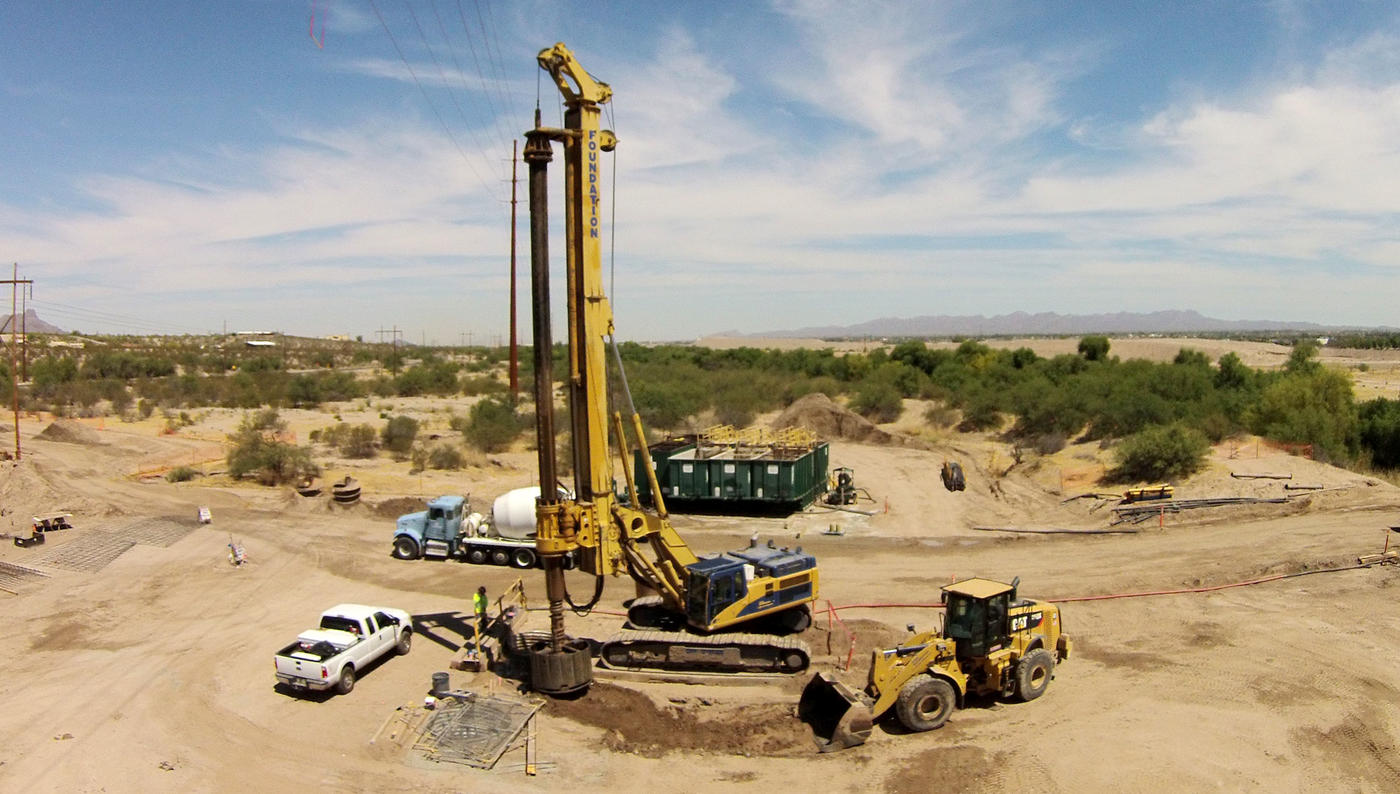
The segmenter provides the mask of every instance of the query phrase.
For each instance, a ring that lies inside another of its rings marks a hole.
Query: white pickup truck
[[[358,671],[391,651],[406,655],[411,648],[412,630],[410,614],[398,609],[342,603],[322,613],[318,628],[304,632],[295,641],[277,653],[274,660],[277,682],[295,690],[322,691],[333,688],[340,694],[347,694],[353,689]]]

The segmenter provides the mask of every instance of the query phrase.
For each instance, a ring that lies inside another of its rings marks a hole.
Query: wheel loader
[[[804,688],[799,705],[798,716],[812,727],[819,751],[826,752],[857,746],[867,741],[875,722],[893,710],[901,726],[916,733],[942,727],[968,694],[1014,697],[1026,702],[1042,696],[1053,677],[1055,666],[1069,657],[1072,643],[1063,630],[1059,608],[1053,604],[1016,597],[1019,577],[1009,584],[974,577],[943,588],[945,613],[942,630],[917,632],[910,625],[911,636],[894,648],[874,650],[865,693],[858,692],[829,674],[817,673]]]

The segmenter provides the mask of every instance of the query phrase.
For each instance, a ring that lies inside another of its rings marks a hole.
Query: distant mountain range
[[[64,334],[64,330],[40,319],[34,310],[25,310],[22,320],[16,315],[3,315],[3,321],[0,321],[0,333],[7,334],[12,333],[11,324],[19,321],[12,331],[15,333],[22,332],[29,333]]]
[[[840,338],[893,337],[993,336],[1154,333],[1301,331],[1318,332],[1357,330],[1356,326],[1326,326],[1314,323],[1291,321],[1230,321],[1206,317],[1195,311],[1178,311],[1171,310],[1146,313],[1123,312],[1107,314],[1073,315],[1019,312],[988,317],[981,315],[951,316],[942,315],[907,318],[883,318],[848,326],[812,326],[794,329],[747,334],[733,334],[739,336],[788,338],[793,337]]]

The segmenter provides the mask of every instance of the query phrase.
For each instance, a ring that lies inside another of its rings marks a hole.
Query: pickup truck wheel
[[[528,569],[534,567],[536,561],[536,557],[533,551],[529,549],[519,549],[513,552],[511,559],[511,566],[518,569]]]
[[[469,551],[467,557],[468,561],[473,564],[484,564],[487,560],[487,553],[485,550],[478,548],[474,548]]]
[[[395,539],[393,547],[393,556],[399,559],[408,560],[417,559],[419,556],[419,550],[418,545],[411,537],[405,536],[400,536]]]
[[[339,682],[336,687],[337,692],[342,695],[348,694],[353,690],[355,683],[355,667],[348,665],[341,670]]]
[[[399,655],[406,655],[410,652],[412,641],[412,630],[405,630],[402,634],[400,639],[396,646],[396,653]]]
[[[504,565],[508,564],[510,558],[508,554],[505,550],[496,550],[492,552],[491,559],[492,564],[497,565]]]

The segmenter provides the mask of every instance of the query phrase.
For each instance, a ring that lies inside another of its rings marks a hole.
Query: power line
[[[513,118],[520,118],[515,110],[515,103],[510,91],[505,90],[505,79],[501,74],[500,64],[501,60],[501,47],[496,34],[496,24],[487,25],[482,16],[482,5],[479,0],[472,0],[476,7],[476,20],[482,29],[482,49],[486,50],[486,61],[491,67],[491,74],[494,78],[493,83],[501,96],[501,105]],[[465,16],[462,12],[462,0],[456,0],[456,10],[462,17],[462,29],[468,32],[468,43],[472,41]],[[491,57],[491,40],[497,38],[496,57]],[[491,6],[486,6],[486,16],[490,17]],[[491,39],[486,39],[489,28],[491,33]],[[477,63],[477,73],[480,73],[481,66]],[[472,48],[472,56],[476,56],[476,49]],[[487,77],[482,76],[483,85]]]
[[[430,0],[430,6],[461,84],[464,94],[471,95],[471,89],[467,83],[466,73],[457,56],[457,47],[453,46],[451,37],[436,6],[436,0]],[[494,105],[489,91],[483,91],[490,116],[494,122],[492,126],[498,141],[504,146],[507,139],[503,133],[500,115]]]
[[[499,44],[499,38],[496,34],[496,28],[494,21],[489,25],[482,19],[481,6],[480,0],[474,0],[479,21],[482,27],[484,42],[488,52],[488,60],[491,64],[496,83],[501,89],[505,97],[505,104],[510,105],[509,110],[515,118],[514,106],[510,98],[510,92],[503,90],[505,85],[503,64],[504,60],[501,54]],[[495,46],[495,56],[493,60],[490,56],[492,42]],[[488,2],[486,16],[490,18],[490,6]],[[485,38],[488,30],[492,33],[489,41]]]
[[[149,319],[48,301],[42,301],[30,298],[30,303],[38,309],[42,309],[51,316],[73,319],[81,323],[93,323],[105,326],[114,326],[137,330],[143,333],[161,333],[203,335],[215,332],[204,329],[154,322]]]
[[[464,124],[464,128],[472,138],[478,149],[483,151],[487,149],[479,138],[449,81],[445,71],[425,33],[418,18],[409,1],[404,0],[404,5],[423,44],[437,72],[449,98],[456,109]]]
[[[492,189],[482,177],[472,160],[468,157],[428,94],[402,50],[374,0],[370,0],[370,4],[393,46],[443,130],[468,166],[479,183],[491,193]]]

